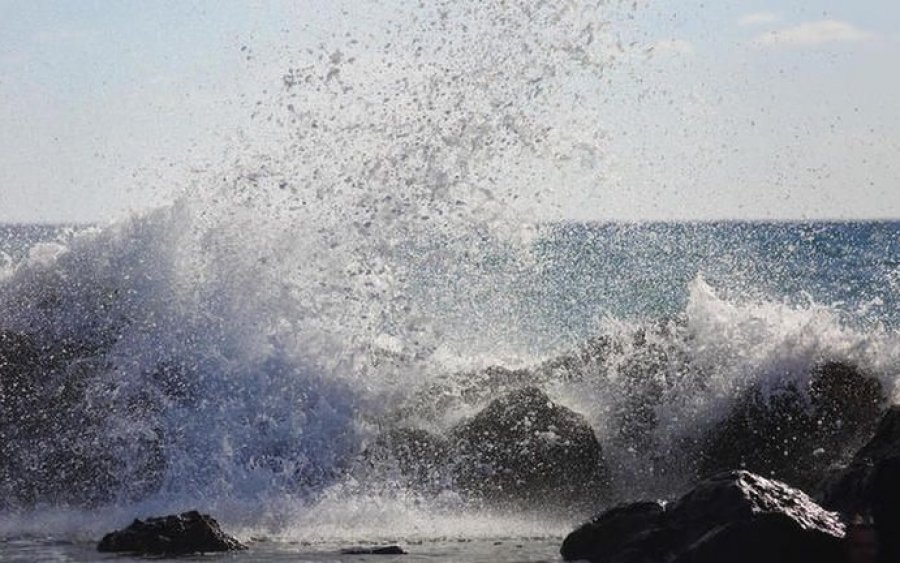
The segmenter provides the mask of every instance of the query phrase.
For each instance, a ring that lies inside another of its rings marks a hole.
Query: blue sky
[[[744,218],[762,219],[899,218],[900,208],[900,4],[894,0],[840,1],[656,1],[619,11],[612,26],[633,45],[611,71],[611,91],[596,115],[610,134],[604,149],[608,168],[603,185],[558,192],[553,218],[642,220]],[[340,3],[315,1],[263,2],[0,0],[0,221],[95,221],[166,202],[177,189],[193,181],[191,169],[213,165],[249,125],[248,116],[262,92],[279,85],[286,52],[315,45],[352,24],[366,26],[366,19],[385,19],[407,3],[400,0]]]

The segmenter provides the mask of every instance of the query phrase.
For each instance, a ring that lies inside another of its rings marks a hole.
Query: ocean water
[[[247,260],[230,247],[216,260],[204,248],[202,265],[181,255],[201,242],[183,223],[192,217],[175,206],[103,227],[5,226],[0,244],[9,264],[0,287],[1,328],[29,333],[49,353],[67,356],[41,373],[51,397],[74,376],[87,387],[74,402],[49,402],[46,424],[84,425],[55,437],[10,439],[6,455],[16,459],[4,472],[0,551],[6,559],[94,560],[93,541],[134,518],[197,507],[211,512],[242,539],[255,541],[252,553],[228,557],[249,560],[355,560],[338,554],[341,548],[367,542],[399,542],[424,560],[553,561],[561,538],[583,515],[497,513],[473,503],[451,487],[437,495],[409,490],[391,467],[369,467],[361,473],[353,462],[381,431],[414,425],[440,433],[501,393],[479,369],[488,366],[535,367],[602,336],[622,344],[614,352],[566,373],[542,370],[536,381],[553,399],[587,416],[603,446],[620,498],[673,496],[691,484],[691,476],[646,472],[647,460],[616,441],[617,411],[627,399],[625,374],[637,364],[649,380],[664,377],[667,397],[656,405],[655,442],[660,449],[680,436],[695,435],[716,424],[741,390],[760,381],[801,377],[822,360],[849,361],[875,374],[893,395],[900,369],[897,303],[900,274],[900,223],[547,224],[535,226],[526,246],[478,239],[478,252],[464,265],[446,238],[419,242],[395,261],[406,277],[391,288],[404,296],[401,308],[388,299],[390,316],[376,315],[371,281],[335,288],[284,278],[284,261]],[[119,473],[98,483],[95,472],[83,478],[59,457],[90,457],[93,450],[105,453],[102,471]],[[638,330],[668,354],[663,371],[632,339]],[[309,318],[314,291],[342,294]],[[141,481],[148,466],[161,472],[152,487]],[[148,442],[164,460],[161,469],[148,460]]]
[[[62,226],[0,226],[0,343],[18,360],[0,365],[0,560],[105,560],[92,547],[103,534],[142,517],[193,509],[209,512],[254,550],[224,560],[361,560],[338,555],[341,548],[369,542],[403,544],[417,561],[554,561],[561,538],[586,515],[543,511],[511,512],[487,507],[446,481],[432,491],[411,490],[391,460],[372,464],[362,452],[388,430],[410,426],[442,434],[518,383],[497,381],[488,367],[522,368],[551,399],[584,415],[604,448],[615,498],[672,497],[693,482],[672,446],[715,427],[746,388],[802,379],[821,361],[847,361],[874,375],[895,398],[900,366],[900,222],[576,223],[557,217],[552,201],[604,192],[603,106],[618,59],[627,55],[614,23],[632,16],[632,2],[589,3],[527,0],[515,3],[445,2],[401,4],[376,35],[368,21],[333,34],[317,50],[292,50],[221,163],[187,174],[168,205],[103,224]],[[622,419],[636,395],[654,414],[646,446],[639,451],[620,439]]]

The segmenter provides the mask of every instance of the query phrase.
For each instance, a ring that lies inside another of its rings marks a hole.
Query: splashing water
[[[11,452],[2,469],[2,495],[23,500],[0,509],[18,515],[0,530],[6,536],[44,526],[66,531],[73,506],[114,506],[107,519],[200,506],[253,533],[335,541],[348,537],[553,535],[567,524],[536,515],[487,515],[451,488],[427,499],[392,481],[390,471],[355,472],[360,454],[383,429],[413,421],[440,433],[505,390],[488,385],[485,365],[531,366],[532,381],[563,404],[585,415],[601,440],[620,490],[663,495],[685,485],[683,473],[661,479],[638,470],[663,450],[635,453],[615,439],[632,371],[657,395],[653,444],[668,444],[716,424],[735,397],[755,383],[805,374],[821,360],[846,360],[876,374],[891,393],[900,367],[900,340],[896,332],[898,225],[805,225],[620,226],[572,225],[553,221],[556,198],[602,187],[604,134],[595,118],[606,71],[623,52],[609,26],[619,8],[592,3],[527,1],[518,3],[442,2],[398,12],[376,32],[356,28],[315,50],[293,53],[279,90],[256,108],[254,125],[226,164],[203,175],[171,205],[103,228],[67,231],[58,243],[43,242],[26,253],[0,254],[0,331],[28,338],[14,345],[32,371],[4,371],[4,433]],[[553,361],[600,335],[610,343],[603,354],[561,370]],[[864,252],[883,266],[867,269],[850,258]],[[829,285],[827,272],[846,280]]]

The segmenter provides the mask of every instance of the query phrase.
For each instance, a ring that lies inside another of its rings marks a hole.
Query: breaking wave
[[[557,515],[495,513],[473,502],[451,484],[430,496],[408,489],[392,467],[368,461],[364,451],[388,429],[415,426],[440,434],[507,391],[530,384],[586,418],[602,445],[618,495],[667,495],[691,481],[689,469],[658,461],[679,456],[672,445],[715,427],[745,389],[768,382],[801,380],[822,362],[843,362],[875,375],[892,397],[900,367],[900,339],[892,313],[898,300],[898,225],[570,225],[539,212],[560,193],[602,188],[603,131],[591,117],[602,75],[624,51],[608,24],[618,8],[535,2],[436,2],[383,25],[393,38],[387,45],[357,29],[314,52],[293,54],[279,90],[257,108],[255,126],[223,166],[200,175],[172,205],[101,227],[68,229],[17,252],[7,251],[0,261],[0,339],[3,448],[0,491],[1,535],[52,529],[90,535],[125,517],[198,506],[251,533],[328,541],[349,536],[546,535],[565,530]],[[633,409],[653,413],[639,444],[622,433]],[[106,515],[85,526],[79,509],[106,506]]]

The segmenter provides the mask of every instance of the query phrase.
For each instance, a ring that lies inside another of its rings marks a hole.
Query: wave
[[[586,416],[602,444],[618,495],[666,495],[683,488],[693,477],[686,469],[658,462],[679,455],[672,448],[717,426],[749,388],[775,389],[791,381],[802,382],[822,362],[844,362],[876,376],[890,398],[895,398],[900,362],[900,335],[882,326],[848,326],[831,306],[724,298],[698,274],[685,289],[685,305],[675,315],[645,318],[602,317],[578,346],[528,347],[510,363],[471,351],[459,335],[439,345],[406,346],[367,321],[381,301],[356,299],[343,287],[329,287],[285,276],[286,261],[262,261],[255,255],[278,245],[222,250],[223,230],[196,230],[193,216],[177,205],[109,227],[78,232],[67,245],[39,245],[0,285],[3,351],[4,439],[12,451],[3,468],[6,508],[27,531],[34,507],[52,516],[82,506],[117,506],[115,513],[173,510],[194,506],[222,510],[247,529],[335,539],[366,522],[378,522],[370,532],[428,534],[451,523],[463,534],[465,514],[477,513],[507,532],[523,530],[522,517],[552,530],[557,517],[493,515],[450,484],[436,496],[412,490],[390,465],[359,467],[366,449],[390,428],[419,427],[440,434],[502,394],[525,385],[541,387],[552,399]],[[431,289],[405,302],[417,315],[430,303]],[[485,316],[507,306],[509,294],[496,302],[484,298]],[[328,295],[314,307],[309,292],[335,291],[347,301]],[[471,324],[469,339],[485,338],[480,323]],[[520,331],[548,329],[540,324],[516,327]],[[536,334],[532,342],[553,341],[548,335]],[[482,276],[473,285],[491,286]]]
[[[449,528],[462,534],[537,535],[564,531],[557,514],[498,514],[452,485],[427,493],[410,489],[391,464],[370,463],[365,450],[391,429],[413,427],[440,435],[511,389],[532,385],[585,418],[600,440],[618,495],[665,495],[690,481],[690,468],[659,462],[684,456],[672,448],[717,426],[748,388],[804,379],[822,362],[845,362],[874,375],[893,398],[900,365],[900,339],[888,314],[897,298],[894,224],[843,244],[845,231],[788,227],[769,238],[765,225],[673,231],[553,224],[555,201],[602,188],[604,133],[596,118],[607,71],[625,50],[609,23],[618,8],[537,0],[517,3],[445,2],[395,14],[385,25],[393,40],[384,45],[362,29],[289,57],[279,88],[261,103],[223,163],[193,177],[173,204],[108,226],[69,230],[57,239],[0,255],[0,437],[5,449],[0,472],[0,534],[9,536],[38,530],[93,534],[111,519],[194,508],[212,512],[247,532],[328,540],[357,534],[431,536]],[[844,259],[864,247],[885,259],[875,268]],[[826,284],[834,270],[848,274],[852,283]],[[749,246],[743,236],[758,231],[765,235]],[[840,254],[823,261],[820,250]]]

